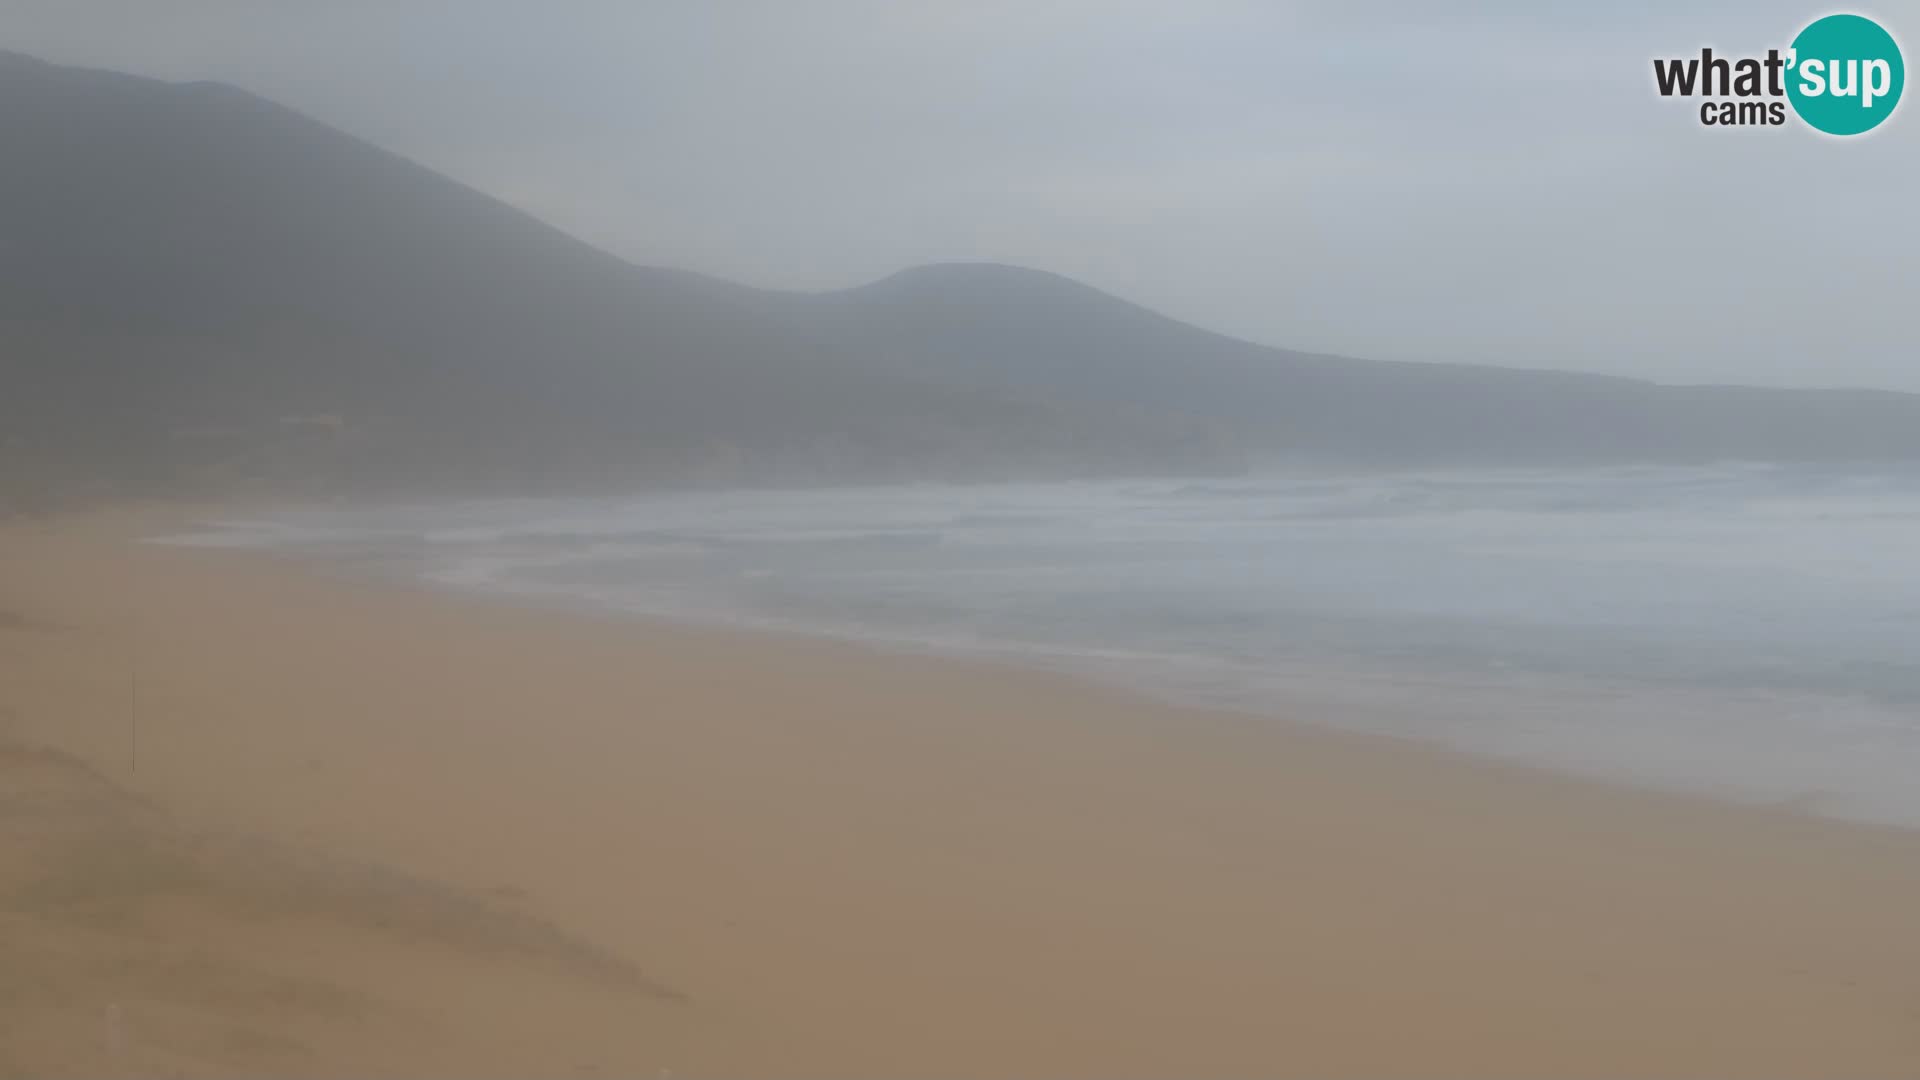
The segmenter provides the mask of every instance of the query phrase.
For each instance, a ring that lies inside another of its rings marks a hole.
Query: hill
[[[779,294],[668,269],[630,265],[471,189],[298,113],[226,85],[170,83],[0,54],[0,404],[6,483],[112,492],[260,488],[280,491],[523,490],[681,483],[1210,470],[1275,456],[1393,463],[1920,457],[1920,398],[1894,394],[1664,387],[1632,380],[1475,367],[1381,363],[1289,352],[1214,335],[1049,273],[990,265],[925,266],[843,293]]]

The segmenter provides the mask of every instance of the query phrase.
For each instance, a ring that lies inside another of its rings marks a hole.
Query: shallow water
[[[1834,815],[1920,826],[1920,471],[1724,466],[1715,467],[1344,474],[1296,472],[1222,481],[1142,481],[664,494],[630,498],[492,501],[313,511],[213,524],[183,542],[312,550],[446,585],[627,611],[836,634],[898,646],[1008,657],[1088,672],[1184,700],[1274,710],[1347,728],[1402,735],[1557,768],[1750,800],[1788,801]]]

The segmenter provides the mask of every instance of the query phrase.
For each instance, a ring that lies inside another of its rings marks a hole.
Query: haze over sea
[[[304,550],[448,586],[601,609],[837,635],[884,645],[998,657],[1067,668],[1180,699],[1415,739],[1584,774],[1750,801],[1787,802],[1836,816],[1920,827],[1920,470],[1725,465],[1706,467],[1268,474],[1246,478],[678,493],[612,498],[485,501],[310,510],[218,523],[179,542]]]

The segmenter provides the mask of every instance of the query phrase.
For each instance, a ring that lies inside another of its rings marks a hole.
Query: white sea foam
[[[686,493],[619,499],[524,500],[312,511],[215,524],[182,542],[343,552],[440,584],[607,609],[854,637],[898,647],[983,654],[1067,667],[1184,699],[1267,710],[1589,773],[1758,800],[1788,800],[1841,815],[1920,826],[1920,523],[1920,473],[1731,465],[1694,468],[1261,475],[1244,479]]]

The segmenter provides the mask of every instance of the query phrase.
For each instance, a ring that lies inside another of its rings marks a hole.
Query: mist
[[[991,3],[936,7],[877,3],[701,4],[352,3],[317,5],[86,3],[12,0],[7,46],[52,60],[180,80],[222,80],[302,111],[478,188],[631,262],[688,269],[761,287],[818,291],[861,285],[918,263],[1001,262],[1062,274],[1196,325],[1270,346],[1378,359],[1485,363],[1696,382],[1920,390],[1912,355],[1920,318],[1903,293],[1920,271],[1920,222],[1907,191],[1920,159],[1910,116],[1844,145],[1788,130],[1714,132],[1653,90],[1649,59],[1714,46],[1727,54],[1784,45],[1809,15],[1783,0],[1648,5]]]
[[[1902,103],[1901,12],[1828,14],[1778,0],[1659,3],[903,0],[0,0],[0,1076],[1919,1076],[1920,868],[1920,225],[1915,103]],[[1816,62],[1872,80],[1873,97],[1805,79]]]

